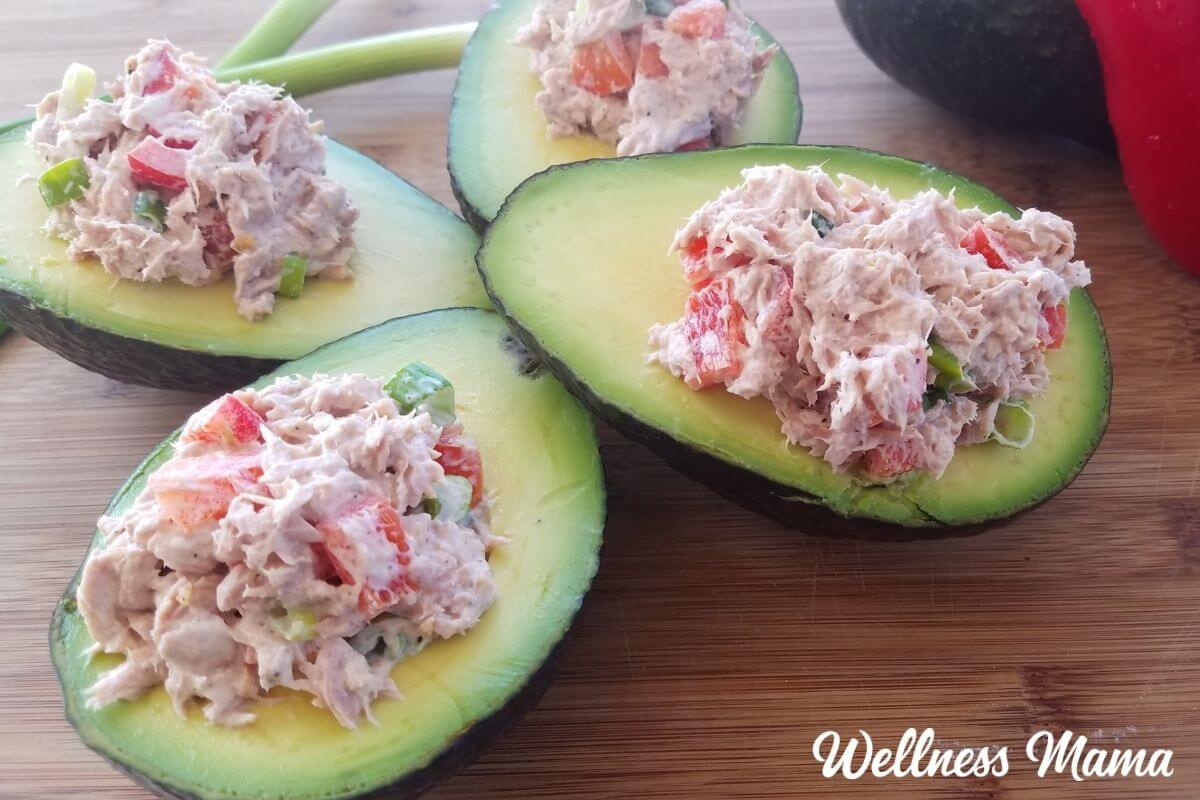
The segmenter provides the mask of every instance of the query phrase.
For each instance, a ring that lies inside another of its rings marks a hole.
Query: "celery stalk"
[[[336,0],[277,0],[271,8],[216,66],[217,69],[229,68],[282,55],[331,7]]]

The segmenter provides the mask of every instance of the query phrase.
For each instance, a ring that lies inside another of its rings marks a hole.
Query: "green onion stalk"
[[[291,47],[337,0],[278,0],[243,38],[216,64],[216,69],[228,69],[261,60],[277,57],[287,52]]]
[[[292,95],[300,96],[395,75],[457,66],[467,42],[476,27],[474,22],[386,34],[232,67],[219,68],[214,72],[219,80],[256,80],[285,87]]]

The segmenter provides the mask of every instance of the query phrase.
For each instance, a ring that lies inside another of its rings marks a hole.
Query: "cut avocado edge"
[[[510,271],[519,276],[524,255],[497,252],[498,236],[517,243],[521,236],[538,236],[527,217],[515,222],[512,218],[527,203],[541,213],[558,213],[573,172],[603,169],[606,174],[576,178],[596,191],[608,192],[614,207],[639,208],[633,200],[612,188],[635,178],[622,165],[653,169],[655,164],[675,164],[672,174],[653,177],[667,181],[685,172],[689,193],[702,192],[710,177],[693,168],[708,162],[734,161],[716,172],[732,176],[697,196],[712,200],[744,167],[766,163],[833,164],[829,171],[859,174],[887,186],[879,177],[894,173],[902,185],[897,197],[927,187],[956,192],[964,205],[1020,213],[990,189],[930,164],[853,147],[748,145],[687,154],[658,154],[557,165],[527,179],[507,200],[487,232],[475,260],[486,290],[517,336],[597,415],[632,439],[643,442],[680,471],[738,503],[788,525],[815,533],[863,538],[902,539],[970,535],[1049,500],[1077,476],[1096,449],[1107,426],[1113,373],[1105,333],[1094,303],[1084,289],[1072,292],[1070,326],[1064,352],[1048,354],[1053,361],[1051,388],[1066,391],[1076,381],[1086,397],[1070,408],[1079,412],[1078,430],[1067,434],[1072,463],[1052,467],[1042,475],[1047,483],[1019,490],[997,488],[997,497],[1013,496],[983,509],[971,508],[970,497],[981,491],[953,465],[947,474],[966,486],[967,502],[955,502],[937,494],[947,485],[920,475],[883,486],[869,486],[835,476],[822,461],[819,469],[833,476],[814,485],[778,479],[735,452],[679,433],[638,407],[637,393],[626,392],[622,402],[595,384],[596,370],[581,372],[558,348],[553,329],[527,324],[528,308],[514,308],[512,301],[521,297],[496,283]],[[992,443],[961,449],[955,459],[984,459],[984,464],[1022,457]],[[650,217],[669,216],[670,229],[661,237],[665,243],[697,203]],[[621,251],[625,264],[655,263],[664,256],[656,250],[648,256],[644,250]],[[654,323],[676,319],[687,289],[674,272],[669,279],[679,283],[677,307],[650,318]],[[589,306],[575,315],[592,315],[608,310],[607,298],[590,295]],[[1055,461],[1056,438],[1043,431],[1044,460]],[[594,235],[611,240],[622,233],[616,221]],[[1056,368],[1071,364],[1073,358],[1086,361],[1055,382]],[[537,289],[566,290],[530,273]],[[573,252],[585,252],[596,243],[572,238]],[[812,460],[812,456],[787,447],[792,458]],[[776,422],[773,431],[781,448],[784,444]],[[601,215],[590,207],[589,220]],[[733,397],[730,402],[753,403]],[[576,267],[589,272],[589,263]]]
[[[531,376],[514,354],[509,330],[494,312],[449,308],[389,321],[330,344],[256,382],[263,386],[280,374],[353,371],[359,364],[367,374],[397,370],[420,355],[454,381],[466,430],[479,441],[495,496],[494,527],[512,540],[491,556],[501,597],[476,628],[464,636],[434,644],[392,671],[406,699],[376,701],[379,728],[363,723],[357,731],[342,730],[327,712],[309,708],[306,699],[285,692],[281,704],[260,706],[261,720],[245,730],[208,726],[194,709],[185,722],[175,715],[160,689],[141,699],[97,711],[86,707],[83,694],[101,668],[89,663],[83,653],[90,642],[74,601],[82,564],[55,609],[50,628],[51,657],[63,691],[66,715],[85,743],[143,786],[175,798],[272,798],[413,797],[471,761],[536,702],[548,684],[598,568],[604,518],[605,487],[592,419],[544,370]],[[169,456],[177,431],[149,453],[114,497],[107,514],[130,502],[144,486],[146,477]],[[407,731],[420,740],[416,749],[388,746]],[[89,550],[102,545],[97,531]],[[117,658],[100,656],[107,665]]]
[[[528,67],[528,51],[512,42],[513,36],[532,16],[535,0],[501,0],[483,16],[464,51],[452,96],[447,149],[447,163],[452,191],[467,222],[481,233],[508,195],[522,180],[553,165],[615,156],[615,148],[590,135],[550,139],[545,132],[545,121],[533,102],[541,86]],[[790,144],[796,142],[802,125],[803,111],[796,68],[780,44],[732,144],[740,145],[753,142]],[[764,28],[751,20],[752,28],[764,46],[779,44]]]
[[[280,364],[360,329],[400,315],[453,306],[487,307],[487,300],[471,266],[478,238],[459,217],[367,156],[329,140],[329,172],[344,183],[362,214],[356,233],[355,281],[311,280],[300,299],[279,298],[274,315],[253,323],[236,314],[230,278],[205,287],[186,287],[177,281],[138,283],[109,276],[94,259],[76,263],[66,256],[66,244],[40,230],[48,212],[30,181],[11,189],[7,214],[0,219],[0,312],[15,329],[80,365],[119,380],[164,388],[220,390],[238,386]],[[25,141],[25,125],[0,136],[0,183],[36,172],[40,163]]]

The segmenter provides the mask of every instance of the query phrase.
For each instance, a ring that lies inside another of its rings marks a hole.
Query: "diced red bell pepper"
[[[685,279],[694,290],[699,289],[708,284],[712,280],[713,275],[707,264],[708,243],[704,236],[699,236],[694,238],[684,246],[680,253]]]
[[[417,586],[405,569],[412,559],[400,516],[394,507],[383,498],[369,498],[354,504],[339,514],[337,520],[322,522],[316,526],[324,540],[311,545],[314,556],[314,569],[318,578],[329,581],[336,577],[341,585],[361,585],[357,607],[367,618],[371,618],[396,602],[401,595],[418,590]],[[368,586],[360,573],[365,572],[364,555],[359,545],[351,540],[345,532],[344,524],[347,519],[362,515],[368,515],[378,531],[383,534],[395,548],[394,558],[397,566],[394,576],[386,586]]]
[[[912,446],[906,443],[895,443],[882,445],[865,453],[861,459],[860,466],[867,475],[880,479],[895,477],[916,468],[918,461],[917,455]]]
[[[981,255],[992,269],[1011,270],[1016,262],[1016,258],[1000,237],[979,223],[975,223],[967,232],[960,241],[960,246],[972,254]]]
[[[187,187],[186,173],[188,158],[188,151],[168,147],[157,138],[147,137],[128,153],[127,161],[134,177],[138,183],[172,191],[179,191]]]
[[[685,375],[686,383],[696,391],[722,383],[739,375],[742,368],[738,350],[746,343],[742,326],[744,311],[738,303],[731,298],[728,280],[712,283],[688,297],[683,320],[686,334],[691,344],[695,361],[695,375]]]
[[[220,452],[170,461],[149,476],[148,482],[157,502],[168,518],[181,527],[189,529],[202,522],[222,519],[227,512],[230,504],[239,493],[253,486],[262,473],[258,454],[231,454]]]
[[[1044,308],[1041,313],[1041,320],[1039,324],[1038,336],[1039,344],[1044,350],[1057,350],[1061,347],[1065,339],[1068,323],[1068,307],[1065,302],[1056,306]]]
[[[665,25],[667,30],[688,38],[701,38],[716,39],[721,37],[725,31],[726,8],[722,0],[692,0],[674,9],[666,18]]]
[[[314,574],[317,579],[328,583],[345,584],[354,584],[354,578],[344,564],[335,560],[325,542],[315,542],[310,545],[314,560]]]
[[[636,71],[639,76],[651,79],[666,77],[669,73],[669,68],[661,58],[661,47],[655,42],[643,41],[640,48]]]
[[[165,146],[171,148],[189,150],[194,148],[196,142],[193,140],[170,137],[163,138],[162,135],[154,126],[147,125],[145,131],[149,136],[157,138],[162,138]]]
[[[174,85],[181,72],[179,65],[174,61],[167,50],[163,49],[156,55],[155,65],[156,75],[144,85],[142,96],[160,93],[170,90]]]
[[[713,145],[713,140],[709,134],[704,136],[684,143],[678,146],[674,152],[681,152],[703,150],[710,149]]]
[[[228,444],[239,444],[262,440],[261,427],[263,420],[254,410],[232,394],[227,394],[202,411],[197,422],[188,424],[181,436],[182,441],[222,442]]]
[[[576,47],[572,53],[571,60],[572,80],[574,84],[593,94],[607,96],[629,89],[634,83],[635,63],[626,48],[620,32],[613,31],[600,39]]]
[[[708,264],[708,252],[709,248],[707,238],[703,236],[696,236],[679,251],[685,278],[693,290],[698,290],[709,284],[714,276]],[[751,262],[751,258],[745,254],[737,251],[726,252],[730,243],[727,238],[725,245],[719,244],[712,248],[713,256],[724,257],[727,266],[735,269],[745,266]]]
[[[435,447],[437,461],[443,468],[446,475],[453,475],[466,478],[472,485],[471,507],[476,506],[483,498],[483,472],[481,455],[472,441],[458,434],[444,432]]]

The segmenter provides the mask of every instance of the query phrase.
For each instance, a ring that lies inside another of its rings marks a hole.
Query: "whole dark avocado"
[[[1003,128],[1045,130],[1109,152],[1116,149],[1108,121],[1101,71],[1095,45],[1074,0],[836,0],[844,21],[860,48],[883,71],[909,89],[949,109]]]

